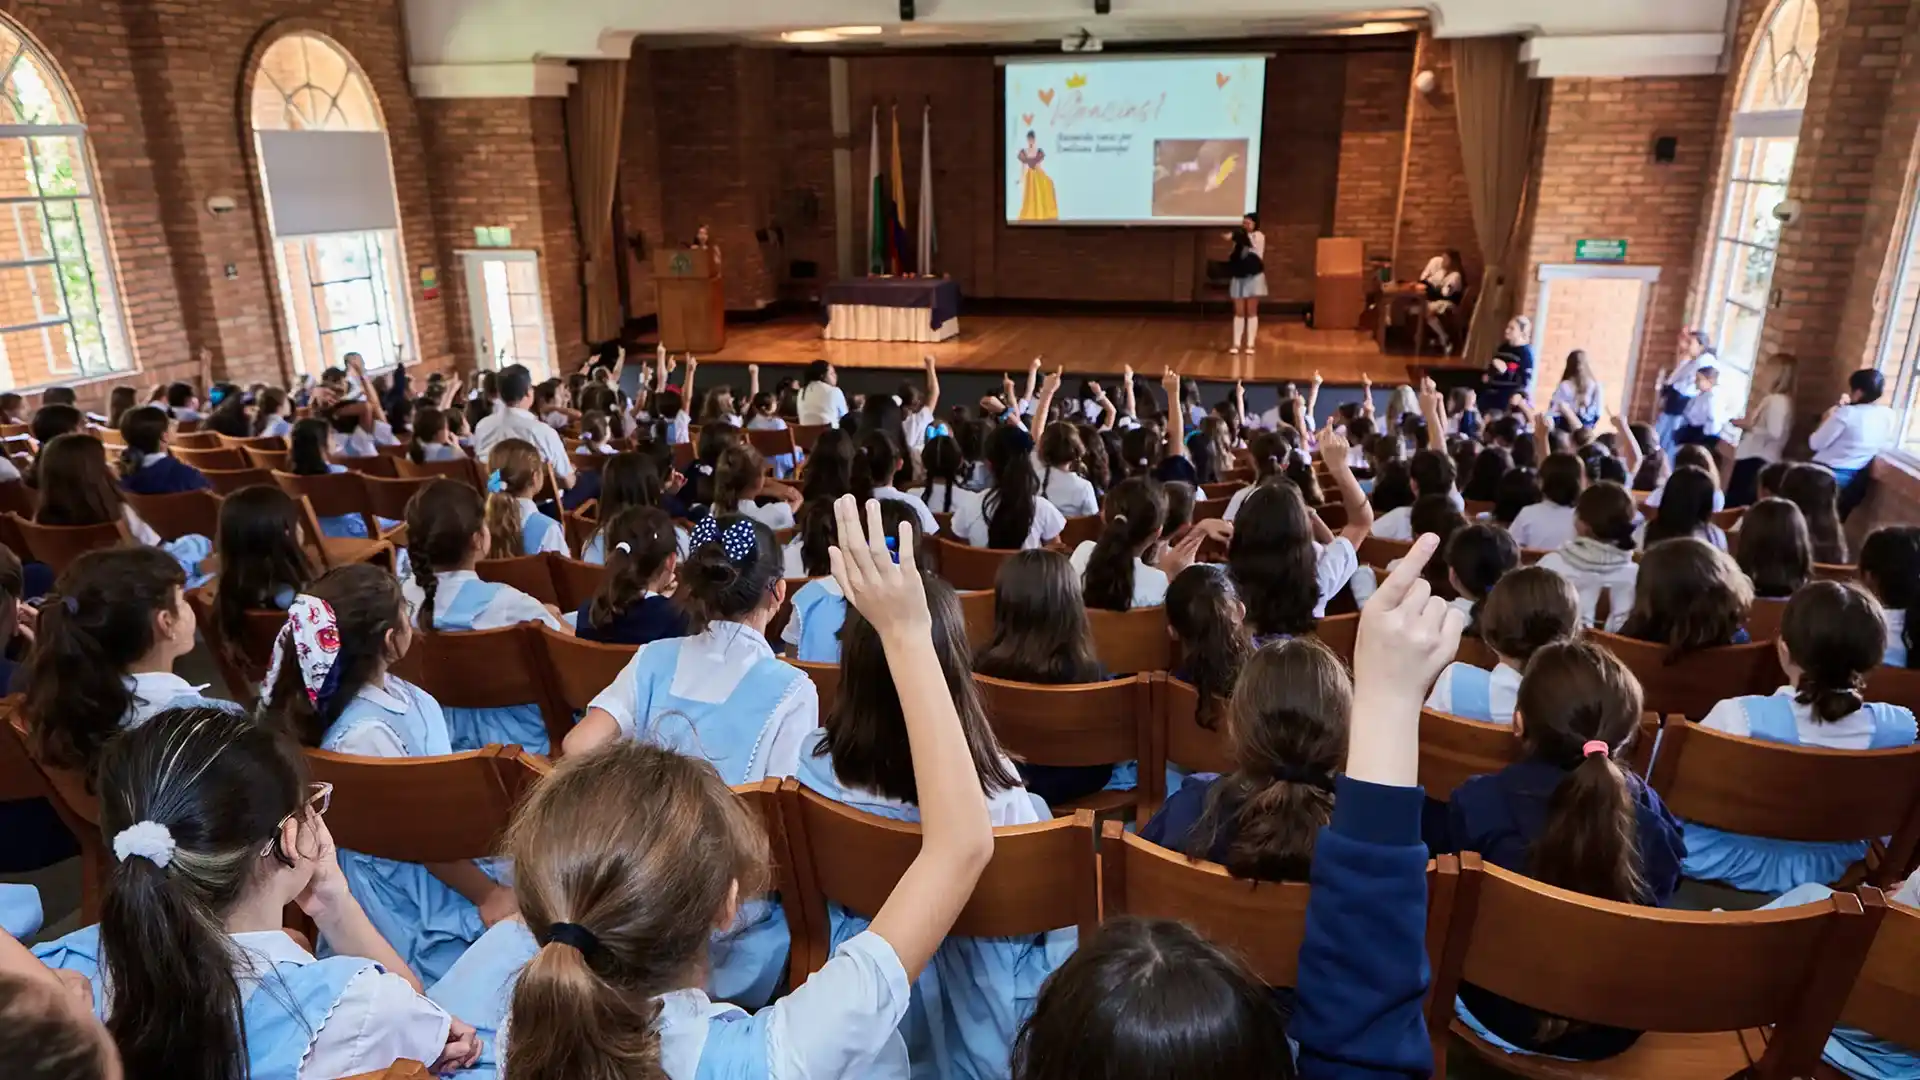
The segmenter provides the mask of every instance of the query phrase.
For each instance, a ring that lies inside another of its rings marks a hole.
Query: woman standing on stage
[[[712,241],[709,228],[706,224],[702,224],[697,228],[695,240],[689,245],[689,249],[709,251],[711,263],[716,270],[721,266],[722,260],[721,252],[717,244]]]
[[[1234,246],[1228,262],[1230,277],[1229,291],[1234,310],[1233,339],[1230,353],[1240,353],[1243,335],[1247,353],[1254,353],[1257,340],[1259,300],[1269,293],[1264,270],[1265,237],[1258,229],[1258,213],[1249,212],[1243,217],[1242,226],[1229,234]]]

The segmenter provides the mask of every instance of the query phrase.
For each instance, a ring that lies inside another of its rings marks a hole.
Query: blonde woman
[[[1758,476],[1766,465],[1782,460],[1792,421],[1792,398],[1797,372],[1797,357],[1787,353],[1775,353],[1766,360],[1755,374],[1748,413],[1743,417],[1730,422],[1742,432],[1736,452],[1736,462],[1727,486],[1727,506],[1732,507],[1751,505],[1758,496]]]

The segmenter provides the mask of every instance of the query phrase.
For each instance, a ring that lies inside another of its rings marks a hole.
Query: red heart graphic
[[[1034,119],[1034,114],[1030,113],[1024,113],[1022,117],[1023,124],[1027,126],[1031,126]]]
[[[1217,88],[1223,88],[1230,80],[1231,76],[1223,73],[1216,73],[1216,82]]]
[[[1038,96],[1042,103],[1049,106],[1054,96],[1054,92],[1051,88],[1038,91]]]

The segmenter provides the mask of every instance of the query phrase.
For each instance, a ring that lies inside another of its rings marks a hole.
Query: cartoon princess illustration
[[[1016,155],[1023,167],[1022,178],[1024,193],[1018,221],[1045,221],[1058,219],[1058,210],[1054,185],[1051,179],[1041,167],[1046,153],[1038,148],[1035,132],[1030,129],[1026,134],[1026,147]]]

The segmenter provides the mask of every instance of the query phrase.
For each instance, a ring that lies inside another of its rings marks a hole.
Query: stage
[[[1169,365],[1186,376],[1208,382],[1308,382],[1317,370],[1330,385],[1357,385],[1364,376],[1385,387],[1408,381],[1413,364],[1437,370],[1462,367],[1459,358],[1382,353],[1371,334],[1357,330],[1312,329],[1298,316],[1262,316],[1258,344],[1253,353],[1229,354],[1231,318],[1229,314],[962,314],[960,337],[941,343],[824,341],[820,321],[811,314],[728,324],[725,349],[699,358],[704,363],[800,366],[823,357],[843,369],[918,370],[925,355],[934,355],[942,371],[986,374],[1004,372],[1018,376],[1037,355],[1048,368],[1064,366],[1071,375],[1118,376],[1129,364],[1136,373],[1154,379]]]

